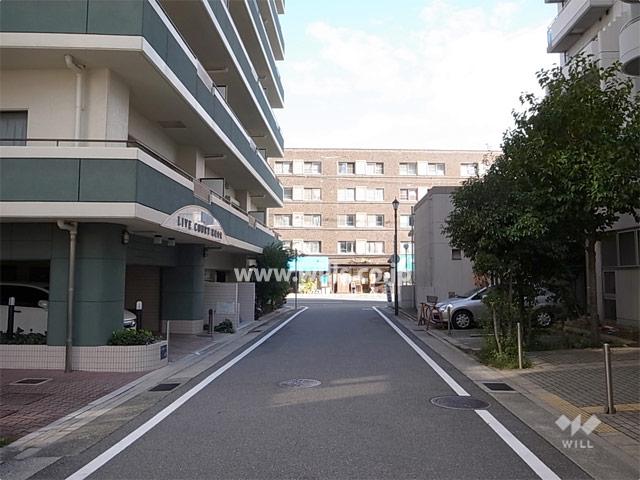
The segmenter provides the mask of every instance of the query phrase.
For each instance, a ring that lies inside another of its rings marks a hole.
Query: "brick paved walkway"
[[[143,375],[145,373],[110,373],[76,372],[66,374],[62,371],[50,370],[13,370],[1,369],[0,374],[0,436],[13,440],[32,432],[74,411]],[[51,379],[39,385],[15,385],[14,382],[27,378]]]

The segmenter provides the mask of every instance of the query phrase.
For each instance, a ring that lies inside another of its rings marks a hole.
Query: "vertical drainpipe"
[[[75,101],[75,115],[74,136],[74,140],[79,140],[81,131],[81,122],[83,95],[84,76],[85,66],[77,63],[71,54],[66,54],[64,58],[66,66],[76,74]]]
[[[73,335],[73,315],[74,301],[75,279],[76,248],[77,244],[78,222],[66,222],[58,219],[57,224],[58,228],[69,232],[69,254],[68,277],[67,312],[65,350],[65,372],[72,372],[72,357]]]

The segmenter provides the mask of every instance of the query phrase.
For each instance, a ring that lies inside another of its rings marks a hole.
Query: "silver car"
[[[451,311],[451,324],[453,328],[462,329],[466,329],[479,325],[483,316],[487,316],[489,312],[487,305],[483,301],[484,297],[488,294],[493,287],[487,287],[483,288],[476,288],[466,293],[436,304],[436,312],[434,312],[434,321],[438,323],[447,323],[449,320],[448,316]],[[553,301],[553,293],[543,288],[541,294],[536,297],[534,304],[534,321],[541,327],[548,327],[553,321],[553,307],[557,307],[557,303]]]

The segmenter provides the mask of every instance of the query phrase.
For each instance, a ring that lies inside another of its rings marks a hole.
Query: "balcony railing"
[[[284,90],[279,72],[276,64],[272,47],[269,41],[265,26],[261,16],[259,12],[259,8],[257,4],[257,0],[248,0],[249,9],[257,28],[260,39],[264,47],[267,59],[275,78],[277,88],[280,94],[280,97],[284,99]]]
[[[232,208],[243,215],[248,223],[255,225],[257,223],[268,229],[267,225],[251,216],[248,212],[225,197],[212,190],[203,183],[196,179],[189,173],[148,146],[138,141],[128,140],[86,139],[67,139],[35,138],[0,138],[0,147],[32,147],[36,146],[45,147],[55,147],[62,148],[66,147],[81,148],[101,147],[110,148],[135,148],[145,153],[185,179],[194,183],[194,194],[212,205],[211,198],[214,198]]]

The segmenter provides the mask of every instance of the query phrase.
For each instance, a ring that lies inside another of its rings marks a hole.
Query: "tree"
[[[525,195],[531,210],[544,226],[547,236],[559,242],[577,243],[584,246],[587,258],[588,293],[587,298],[593,344],[599,343],[599,322],[597,310],[596,273],[596,245],[602,234],[616,222],[622,214],[630,214],[639,219],[640,201],[640,95],[633,95],[633,83],[621,73],[619,63],[604,69],[588,57],[578,56],[568,66],[566,71],[559,67],[541,71],[538,75],[539,85],[547,92],[541,99],[529,93],[521,98],[522,112],[514,113],[515,127],[504,135],[503,154],[519,191]]]
[[[270,275],[267,281],[256,281],[256,297],[258,305],[266,312],[279,307],[284,301],[289,291],[290,285],[287,280],[279,275]],[[288,269],[288,264],[292,260],[293,256],[291,251],[284,248],[281,242],[276,242],[268,246],[264,247],[262,254],[257,257],[257,268],[260,269],[284,272]]]

